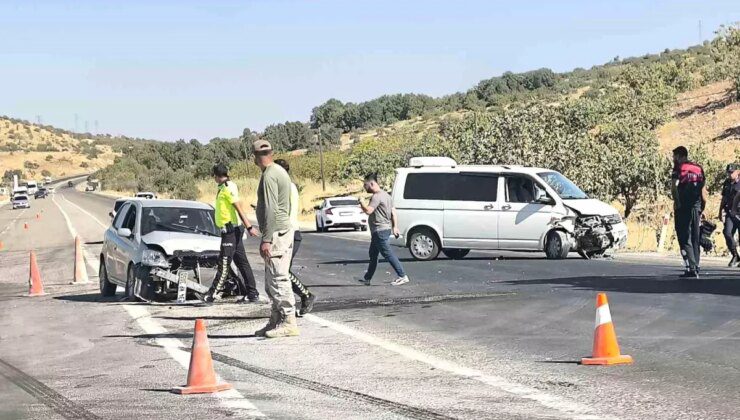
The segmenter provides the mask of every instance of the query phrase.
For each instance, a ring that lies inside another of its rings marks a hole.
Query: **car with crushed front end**
[[[210,205],[187,200],[143,200],[134,198],[122,202],[104,236],[100,259],[99,277],[101,294],[108,297],[113,296],[118,286],[124,287],[126,299],[133,300],[159,301],[172,299],[178,292],[178,276],[182,273],[189,275],[189,279],[205,288],[210,285],[215,274],[220,247],[220,236],[214,222],[214,210]]]

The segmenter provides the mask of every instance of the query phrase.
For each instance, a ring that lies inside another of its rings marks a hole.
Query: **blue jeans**
[[[391,234],[391,230],[383,230],[381,231],[373,232],[371,236],[371,241],[369,249],[369,256],[370,260],[368,268],[364,278],[366,280],[372,279],[377,267],[378,257],[380,253],[391,265],[399,277],[403,277],[406,275],[400,262],[392,251],[389,243],[389,239]]]

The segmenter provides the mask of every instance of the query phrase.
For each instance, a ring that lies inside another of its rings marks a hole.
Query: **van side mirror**
[[[314,205],[314,210],[320,210],[321,206],[320,205],[316,205],[315,207]]]
[[[130,238],[132,235],[132,233],[130,229],[126,228],[119,228],[117,231],[118,236],[125,238]]]
[[[555,204],[555,200],[547,195],[546,191],[542,190],[537,190],[537,195],[535,199],[535,202],[539,204],[548,205],[553,205]]]

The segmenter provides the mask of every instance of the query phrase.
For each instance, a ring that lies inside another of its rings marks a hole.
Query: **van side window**
[[[438,173],[408,173],[406,179],[403,196],[404,199],[429,200],[444,200],[447,182],[447,178],[454,174]]]
[[[498,175],[486,173],[460,173],[458,174],[451,174],[448,183],[448,200],[459,201],[481,201],[492,202],[497,200]]]
[[[120,208],[117,212],[115,217],[113,221],[113,226],[116,230],[122,227],[124,219],[125,219],[129,209],[130,209],[130,205],[128,203],[124,203],[125,205]]]
[[[516,203],[530,203],[534,201],[536,197],[535,183],[531,178],[523,176],[511,176],[506,178],[507,196],[507,202]]]

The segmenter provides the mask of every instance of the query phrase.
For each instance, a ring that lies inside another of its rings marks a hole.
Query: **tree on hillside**
[[[307,124],[297,121],[270,125],[265,128],[263,135],[272,145],[274,150],[281,151],[287,151],[308,148],[312,145],[312,133]]]
[[[345,125],[343,120],[345,109],[344,104],[339,100],[332,98],[317,107],[313,108],[310,120],[311,128],[316,128],[327,125],[339,128],[341,128]]]

